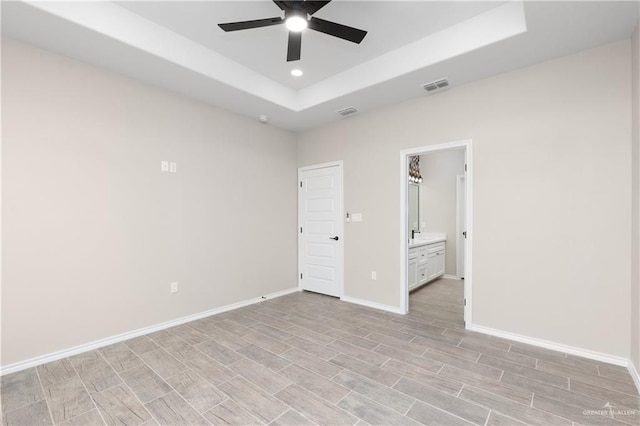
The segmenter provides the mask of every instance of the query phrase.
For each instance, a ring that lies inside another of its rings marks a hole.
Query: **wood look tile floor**
[[[306,292],[292,294],[136,338],[92,351],[1,377],[2,425],[113,425],[206,425],[211,424],[268,425],[526,425],[640,425],[640,398],[627,369],[464,330],[462,319],[462,281],[440,279],[414,292],[410,298],[410,315],[397,315],[342,302],[334,298]]]

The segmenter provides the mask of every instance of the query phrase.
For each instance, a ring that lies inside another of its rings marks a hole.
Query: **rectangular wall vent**
[[[355,113],[358,111],[353,107],[349,107],[336,111],[339,115],[343,116],[347,116]]]
[[[431,93],[448,87],[450,84],[447,78],[446,77],[444,78],[427,83],[423,84],[422,87],[426,91]]]

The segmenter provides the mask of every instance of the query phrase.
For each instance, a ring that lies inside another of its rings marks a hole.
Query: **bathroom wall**
[[[447,233],[446,250],[445,274],[456,275],[456,267],[457,263],[456,254],[457,242],[456,233],[456,176],[464,174],[465,150],[456,150],[452,151],[440,152],[420,156],[420,167],[423,180],[421,187],[421,220],[426,226],[422,232],[429,233]]]

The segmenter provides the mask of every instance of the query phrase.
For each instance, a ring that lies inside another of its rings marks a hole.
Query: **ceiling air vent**
[[[449,86],[449,82],[447,78],[446,77],[441,79],[430,82],[422,85],[423,89],[431,93],[447,88]]]
[[[357,110],[353,107],[349,107],[336,111],[339,115],[344,116],[348,116],[353,114],[357,112]]]

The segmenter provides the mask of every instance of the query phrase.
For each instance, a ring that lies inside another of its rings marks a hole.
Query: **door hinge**
[[[466,240],[467,237],[467,231],[463,231],[462,235],[463,235]]]
[[[467,164],[465,164],[464,167],[465,173],[467,170]]]
[[[299,183],[300,188],[304,187],[303,186],[303,182],[301,180]]]
[[[300,228],[300,233],[304,232],[303,231],[303,229],[301,226]]]
[[[301,280],[303,278],[303,274],[301,272],[300,276]]]
[[[465,307],[467,303],[466,298],[464,298],[463,303],[463,304]]]

